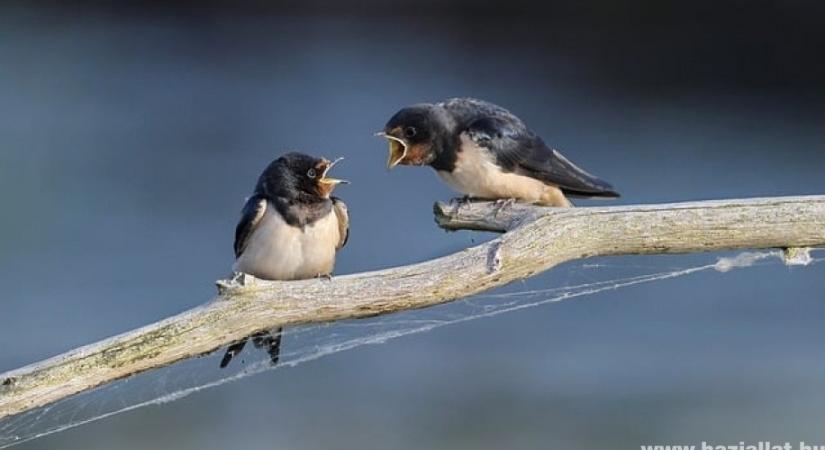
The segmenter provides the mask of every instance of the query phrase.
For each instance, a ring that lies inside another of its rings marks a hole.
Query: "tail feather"
[[[264,348],[270,356],[271,365],[277,364],[280,358],[280,348],[282,333],[282,327],[257,333],[251,336],[255,348]],[[229,346],[220,363],[220,368],[225,368],[231,361],[231,360],[241,352],[250,338],[247,337]]]
[[[278,363],[280,356],[280,347],[282,335],[282,328],[278,326],[278,328],[257,334],[253,336],[253,345],[257,348],[264,348],[270,356],[271,365],[274,365]]]
[[[232,359],[242,351],[248,340],[248,338],[244,338],[236,343],[230,345],[224,355],[220,363],[220,368],[224,368],[230,363]]]

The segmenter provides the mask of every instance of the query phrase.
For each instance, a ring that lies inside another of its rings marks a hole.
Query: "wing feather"
[[[338,245],[336,246],[336,250],[343,248],[347,243],[349,235],[349,219],[347,206],[340,198],[332,197],[334,211],[338,220],[339,235],[340,237]]]
[[[559,152],[547,146],[542,139],[530,131],[515,116],[493,115],[474,120],[465,131],[473,141],[489,150],[496,158],[499,165],[508,171],[525,174],[549,184],[557,185],[568,195],[591,197],[595,196],[606,197],[618,197],[619,195],[609,183],[583,170],[571,162]]]
[[[267,205],[267,201],[263,196],[256,194],[248,198],[242,212],[240,220],[236,227],[234,246],[234,250],[236,258],[240,257],[246,248],[250,237],[259,224],[266,211]]]

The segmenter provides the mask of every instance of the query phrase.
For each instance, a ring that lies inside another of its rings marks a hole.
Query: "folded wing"
[[[236,258],[240,257],[246,248],[249,239],[252,234],[264,216],[267,206],[267,201],[263,196],[256,194],[248,198],[242,212],[240,220],[236,227],[234,246],[234,251]]]
[[[506,171],[523,174],[560,187],[565,194],[584,197],[618,197],[619,195],[610,183],[606,182],[576,166],[559,152],[547,146],[542,139],[528,130],[512,116],[492,116],[479,119],[470,124],[466,132],[477,144],[486,148],[494,155],[499,165]]]
[[[343,248],[347,243],[349,235],[349,219],[347,206],[340,198],[332,197],[334,211],[338,220],[338,226],[340,239],[338,245],[336,246],[336,250]]]

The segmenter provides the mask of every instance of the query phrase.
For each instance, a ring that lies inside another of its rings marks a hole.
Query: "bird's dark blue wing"
[[[236,228],[234,246],[234,251],[236,258],[240,256],[246,248],[250,237],[264,217],[268,203],[265,197],[258,193],[247,199]],[[277,363],[279,356],[281,337],[281,327],[275,330],[258,333],[252,336],[255,347],[267,347],[273,365]],[[245,337],[229,346],[220,363],[220,368],[225,368],[244,348],[249,338]]]
[[[514,116],[508,114],[487,116],[473,121],[467,128],[465,132],[475,143],[487,149],[495,156],[497,164],[502,167],[505,171],[524,174],[550,184],[558,185],[567,195],[590,197],[594,196],[609,197],[618,197],[619,195],[610,184],[586,172],[571,162],[559,152],[547,146],[540,138],[530,131]]]
[[[236,228],[234,246],[234,250],[236,258],[240,256],[246,248],[249,238],[264,216],[267,206],[267,200],[262,195],[256,194],[248,198],[242,212],[240,220]]]
[[[338,221],[338,226],[340,238],[336,250],[340,249],[346,245],[349,237],[349,219],[347,206],[339,197],[332,197],[333,207],[334,212]]]

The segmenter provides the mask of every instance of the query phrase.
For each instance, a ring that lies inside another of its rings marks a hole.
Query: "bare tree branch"
[[[446,229],[472,229],[508,232],[497,239],[445,257],[403,267],[317,280],[270,282],[246,278],[221,283],[220,294],[206,304],[152,324],[13,371],[0,374],[0,420],[128,376],[215,351],[229,343],[263,329],[373,316],[435,305],[476,294],[545,271],[562,262],[606,255],[702,252],[727,249],[825,246],[825,196],[807,196],[652,205],[559,209],[487,203],[437,204],[435,210],[437,223]]]

